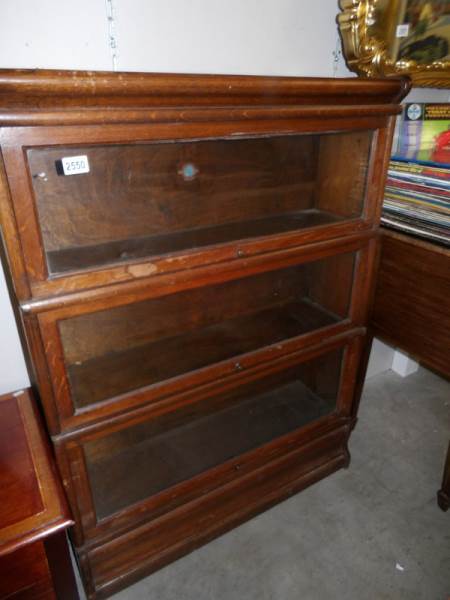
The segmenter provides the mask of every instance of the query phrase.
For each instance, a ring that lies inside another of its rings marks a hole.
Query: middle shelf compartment
[[[354,268],[354,253],[339,256],[211,286],[80,316],[61,321],[59,327],[72,395],[76,407],[82,407],[216,363],[314,330],[338,322],[347,316]],[[339,287],[332,285],[333,278],[341,275]]]
[[[106,309],[101,302],[81,304],[42,313],[39,318],[52,387],[53,401],[46,403],[46,391],[42,394],[46,410],[56,409],[56,424],[52,434],[149,402],[159,401],[173,394],[235,374],[250,366],[268,361],[359,324],[352,313],[361,301],[353,302],[354,282],[362,280],[367,262],[367,242],[362,241],[353,244],[351,252],[347,244],[322,251],[319,259],[303,254],[294,265],[291,257],[286,267],[270,269],[270,264],[264,264],[262,272],[237,271],[233,279],[155,296],[152,286],[144,289],[138,301],[128,294],[118,295],[113,305]]]

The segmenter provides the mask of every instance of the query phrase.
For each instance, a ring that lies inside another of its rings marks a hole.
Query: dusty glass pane
[[[336,323],[348,317],[356,253],[347,253],[316,261],[171,295],[73,317],[59,322],[59,329],[73,402],[79,408],[173,378],[190,372]]]
[[[246,139],[162,142],[98,146],[35,148],[27,150],[28,160],[49,272],[55,274],[99,267],[145,257],[153,257],[246,239],[321,226],[359,217],[363,210],[372,131],[356,131],[339,133],[294,135]],[[64,171],[65,158],[83,166],[82,171]]]
[[[295,430],[335,410],[339,387],[343,350],[339,349],[245,385],[233,391],[206,400],[150,421],[142,423],[85,443],[84,448],[87,468],[97,515],[101,519],[148,497],[208,470],[213,467]]]

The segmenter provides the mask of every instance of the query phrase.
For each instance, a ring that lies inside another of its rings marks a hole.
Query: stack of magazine
[[[406,106],[398,128],[395,153],[390,162],[383,206],[382,222],[385,226],[409,233],[446,245],[450,245],[450,104],[410,104]]]

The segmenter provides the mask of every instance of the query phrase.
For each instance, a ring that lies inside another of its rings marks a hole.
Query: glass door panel
[[[336,323],[348,317],[356,253],[347,253],[283,269],[263,273],[216,285],[200,288],[69,318],[58,323],[73,403],[77,409],[214,364]]]
[[[260,138],[164,142],[94,146],[30,148],[27,154],[49,274],[59,274],[193,249],[240,240],[310,228],[360,217],[363,212],[372,130],[336,133],[292,135]]]
[[[236,389],[162,416],[85,443],[84,450],[93,499],[98,519],[105,518],[124,508],[204,472],[224,462],[263,445],[333,412],[336,408],[343,355],[342,348],[244,385]]]

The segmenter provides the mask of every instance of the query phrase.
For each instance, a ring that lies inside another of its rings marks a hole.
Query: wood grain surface
[[[411,236],[395,233],[384,228],[381,240],[381,255],[372,320],[375,334],[391,344],[409,353],[425,365],[450,379],[450,249],[417,239]]]
[[[377,230],[395,115],[401,111],[398,102],[410,87],[406,79],[373,80],[0,70],[0,214],[6,257],[19,318],[24,327],[43,408],[75,523],[72,535],[89,600],[105,597],[349,463],[348,438],[356,419],[363,372],[362,357],[375,271]],[[89,156],[90,173],[61,176],[60,160],[80,154]],[[40,501],[30,494],[24,515]]]

